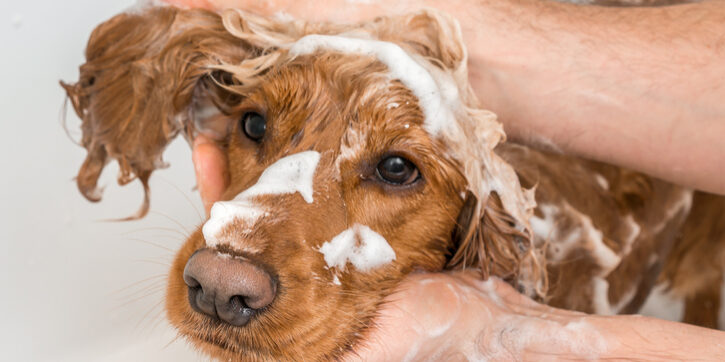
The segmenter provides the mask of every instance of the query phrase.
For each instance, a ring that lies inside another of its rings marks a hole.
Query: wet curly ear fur
[[[479,268],[484,279],[490,276],[495,276],[503,279],[515,286],[521,292],[533,297],[544,297],[548,288],[548,283],[542,263],[543,257],[538,250],[529,243],[527,233],[516,227],[516,220],[502,207],[500,198],[495,193],[491,195],[483,209],[483,215],[476,215],[476,208],[479,201],[473,193],[469,191],[466,195],[465,200],[457,221],[457,225],[452,238],[454,252],[447,265],[447,269]]]
[[[188,109],[199,83],[212,84],[213,66],[226,62],[237,63],[259,50],[231,35],[224,28],[218,14],[200,10],[181,10],[170,7],[155,7],[136,13],[126,13],[118,15],[97,27],[91,35],[86,51],[86,63],[80,67],[80,80],[73,84],[61,83],[81,120],[83,133],[81,144],[87,151],[87,156],[77,175],[77,185],[82,194],[90,201],[99,201],[102,195],[96,183],[105,165],[115,158],[121,167],[118,182],[122,185],[138,178],[144,186],[145,198],[142,207],[132,218],[143,217],[148,210],[148,180],[153,170],[163,166],[162,153],[169,142],[182,130],[189,132]]]
[[[379,39],[396,43],[446,69],[458,69],[466,55],[461,42],[445,42],[446,38],[457,36],[455,27],[445,26],[453,21],[440,14],[425,11],[400,17],[379,18],[374,21],[355,24],[308,23],[301,21],[277,21],[232,9],[219,14],[203,10],[184,10],[172,7],[150,7],[137,12],[120,14],[98,26],[91,35],[86,50],[86,63],[80,67],[80,80],[75,83],[61,83],[82,122],[82,145],[87,151],[87,156],[76,177],[79,190],[90,201],[99,201],[102,197],[97,182],[106,164],[115,159],[120,167],[118,181],[122,186],[137,178],[143,183],[145,194],[143,207],[130,219],[144,217],[149,207],[148,180],[154,170],[164,166],[162,154],[167,144],[183,130],[188,138],[194,137],[193,103],[204,97],[213,99],[219,107],[220,89],[226,88],[220,80],[219,73],[230,75],[235,87],[230,87],[226,94],[237,95],[260,79],[260,75],[280,60],[285,45],[311,33],[330,34],[362,32]]]

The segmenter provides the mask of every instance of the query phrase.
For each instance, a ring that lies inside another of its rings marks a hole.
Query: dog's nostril
[[[217,309],[218,317],[230,324],[237,326],[241,326],[247,324],[256,311],[245,304],[243,296],[235,295],[224,305]]]
[[[197,280],[192,277],[188,277],[187,279],[185,276],[184,280],[186,284],[188,287],[193,289],[200,288],[200,284]]]
[[[258,310],[264,308],[274,300],[276,293],[276,284],[270,275],[260,268],[246,260],[222,256],[210,249],[200,249],[190,257],[184,270],[183,278],[188,288],[188,297],[191,307],[198,312],[220,319],[232,325],[239,326],[245,325]]]

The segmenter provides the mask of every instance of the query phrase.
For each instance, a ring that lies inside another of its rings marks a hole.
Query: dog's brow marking
[[[211,209],[209,219],[204,225],[202,230],[207,246],[213,247],[219,244],[218,235],[224,227],[235,220],[241,219],[249,226],[266,213],[251,200],[256,196],[272,194],[286,194],[298,192],[308,204],[313,202],[313,180],[315,171],[320,158],[319,152],[313,151],[307,151],[294,154],[280,159],[265,169],[259,178],[257,183],[236,196],[233,200],[216,202]]]
[[[327,266],[331,268],[335,267],[342,270],[345,266],[349,261],[358,270],[365,272],[389,263],[396,259],[396,254],[384,237],[374,231],[367,226],[359,224],[355,224],[350,228],[345,230],[336,236],[330,241],[325,243],[320,247],[319,252],[323,254]]]
[[[446,126],[455,125],[455,117],[449,105],[457,103],[459,97],[457,88],[448,84],[438,84],[431,73],[399,46],[390,42],[341,36],[336,36],[312,34],[303,37],[293,44],[289,50],[290,55],[295,56],[313,53],[318,50],[325,49],[346,53],[354,53],[374,56],[388,67],[391,76],[399,80],[415,94],[425,115],[424,128],[432,135],[437,135],[440,130]]]

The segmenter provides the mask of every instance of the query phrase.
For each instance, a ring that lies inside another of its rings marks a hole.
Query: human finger
[[[192,159],[194,164],[195,174],[199,191],[206,213],[208,214],[213,203],[220,200],[229,183],[228,176],[226,155],[220,147],[213,141],[203,135],[199,135],[194,140],[192,147]]]

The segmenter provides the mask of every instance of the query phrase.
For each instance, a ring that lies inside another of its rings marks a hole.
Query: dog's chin
[[[210,336],[197,333],[196,335],[186,334],[185,337],[190,343],[203,352],[212,357],[221,360],[235,360],[240,359],[240,352],[235,349],[226,340],[218,340]]]
[[[237,346],[235,346],[229,342],[222,340],[217,340],[209,336],[197,335],[185,335],[186,340],[202,353],[207,356],[219,361],[264,361],[279,360],[279,357],[270,354],[248,349],[239,350]]]
[[[304,342],[305,335],[287,335],[283,332],[276,335],[274,339],[267,333],[255,333],[262,325],[250,328],[250,326],[238,327],[227,326],[210,320],[199,323],[197,316],[195,316],[177,326],[179,335],[201,352],[219,361],[261,361],[284,360],[296,360],[303,356],[307,359],[316,360],[330,360],[339,358],[343,352],[351,349],[350,345],[339,346],[342,341],[325,340],[318,343]],[[313,335],[319,334],[319,331],[311,330],[306,332]],[[350,333],[347,339],[349,340],[359,333]]]
[[[273,345],[277,348],[289,348],[289,346],[281,346],[279,342],[274,343],[254,331],[255,328],[250,326],[238,327],[229,326],[220,322],[204,316],[193,316],[178,326],[180,335],[186,338],[191,344],[204,353],[219,360],[228,361],[251,361],[280,359],[279,355],[270,349]],[[244,327],[245,331],[237,330]],[[256,335],[261,338],[251,338]]]

